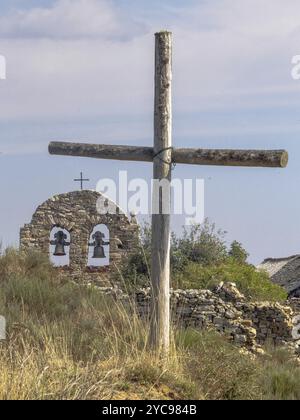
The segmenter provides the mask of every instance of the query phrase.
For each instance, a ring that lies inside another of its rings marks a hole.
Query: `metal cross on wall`
[[[75,182],[80,182],[81,188],[82,191],[83,189],[83,182],[88,182],[91,180],[89,179],[85,179],[83,178],[83,174],[84,173],[80,172],[80,178],[78,179],[74,179]]]
[[[283,150],[241,150],[172,148],[172,109],[171,94],[172,72],[172,33],[165,31],[155,34],[155,97],[154,120],[154,147],[115,146],[108,145],[54,142],[50,143],[49,148],[50,154],[106,159],[153,162],[153,180],[171,180],[171,167],[173,163],[180,164],[215,165],[253,167],[286,167],[288,160],[288,153]],[[151,266],[152,296],[152,306],[150,332],[150,344],[155,351],[162,351],[165,355],[169,350],[170,306],[170,214],[166,214],[161,213],[152,215],[152,262]],[[159,209],[170,208],[170,183],[168,196],[158,193]]]

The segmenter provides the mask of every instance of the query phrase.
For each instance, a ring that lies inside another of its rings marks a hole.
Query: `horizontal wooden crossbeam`
[[[212,165],[223,166],[260,167],[276,167],[283,168],[287,166],[288,160],[288,153],[284,150],[250,150],[210,149],[174,148],[172,152],[172,162],[180,164]],[[73,156],[94,158],[101,159],[111,159],[118,160],[152,162],[155,156],[153,147],[143,147],[116,145],[89,144],[81,143],[59,142],[51,142],[49,145],[49,153],[54,155]]]

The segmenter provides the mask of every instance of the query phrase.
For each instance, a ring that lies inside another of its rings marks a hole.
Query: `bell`
[[[65,256],[66,254],[65,250],[65,246],[67,246],[71,244],[68,242],[66,242],[67,236],[63,231],[57,231],[54,236],[55,240],[50,242],[52,243],[50,244],[55,245],[55,250],[53,255],[56,256]]]
[[[96,259],[101,259],[106,258],[105,252],[104,251],[104,247],[105,245],[109,245],[109,242],[102,241],[105,236],[102,232],[98,231],[92,236],[93,242],[88,245],[93,246],[94,246],[93,258]]]
[[[91,258],[106,258],[104,251],[104,250],[103,246],[96,246],[94,249],[93,257]]]
[[[56,256],[64,256],[66,255],[65,251],[64,246],[65,245],[61,244],[58,243],[55,248],[55,251],[53,255]]]

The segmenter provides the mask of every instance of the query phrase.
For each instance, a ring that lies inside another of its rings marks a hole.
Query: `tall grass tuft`
[[[148,325],[138,317],[133,302],[116,300],[101,294],[97,288],[76,285],[69,281],[59,279],[56,272],[42,255],[35,252],[24,253],[9,249],[0,256],[0,314],[7,318],[8,328],[7,340],[0,342],[0,399],[214,399],[228,399],[299,398],[300,371],[294,361],[286,354],[256,360],[244,354],[214,333],[174,329],[169,361],[162,361],[147,349]]]

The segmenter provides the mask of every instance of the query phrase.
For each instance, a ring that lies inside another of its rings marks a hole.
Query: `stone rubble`
[[[296,314],[290,306],[271,302],[257,303],[247,302],[245,298],[232,283],[221,284],[214,291],[204,290],[171,290],[171,297],[172,319],[176,325],[198,329],[213,329],[224,335],[234,344],[240,347],[244,347],[254,352],[261,352],[264,345],[269,344],[277,346],[287,345],[297,350],[298,343],[293,336],[294,325],[293,320]],[[150,289],[144,289],[136,292],[136,300],[139,315],[145,319],[149,314],[151,297]]]

